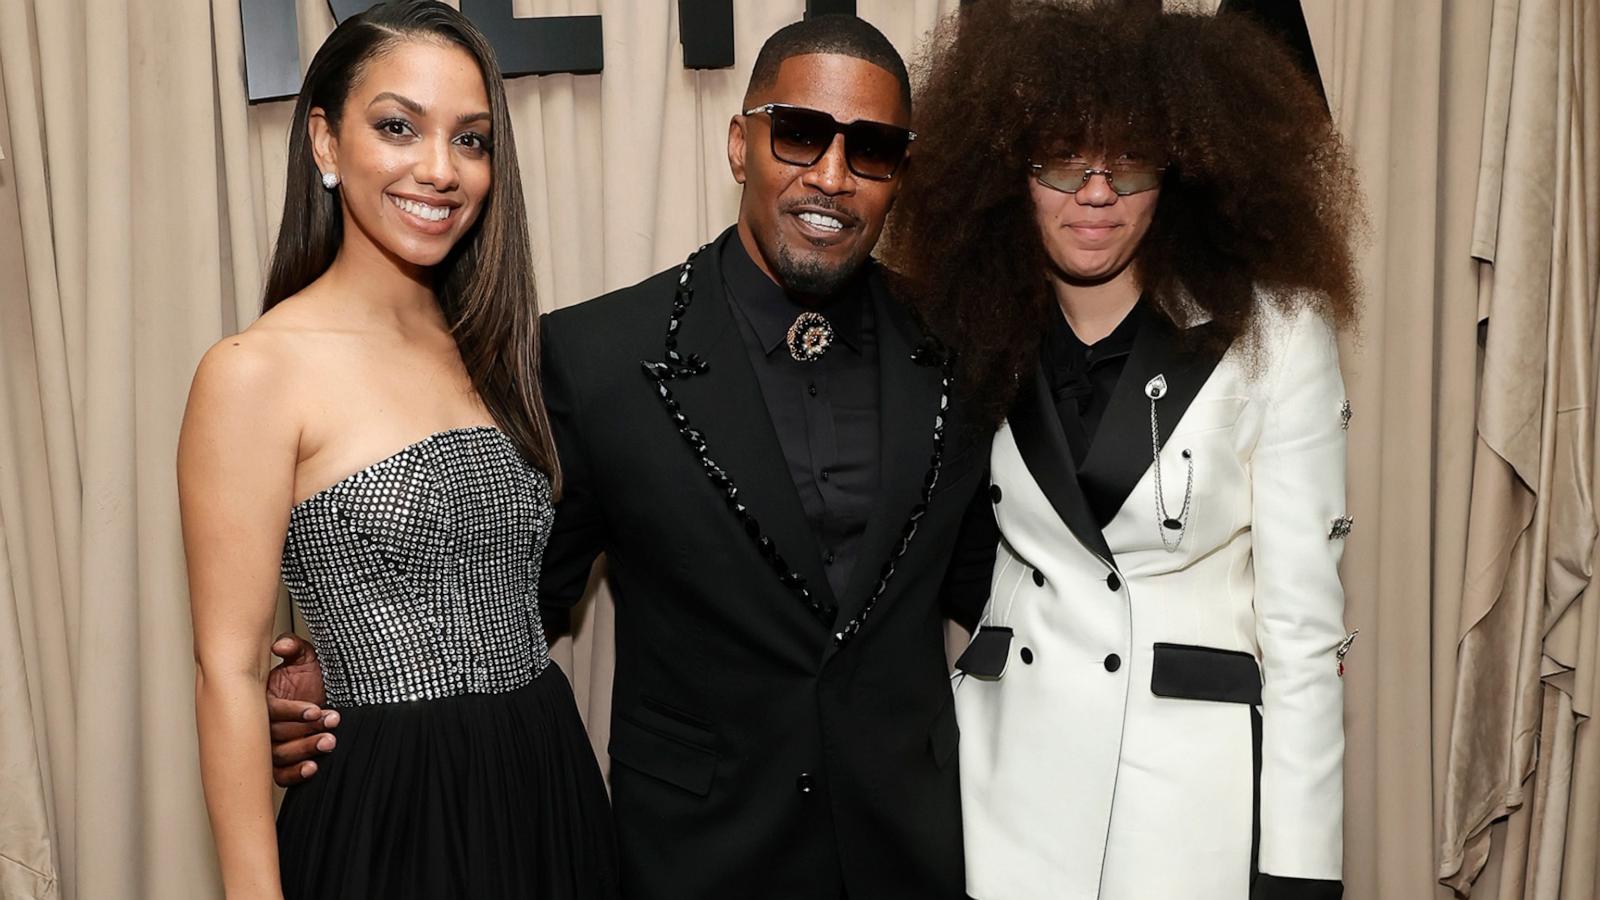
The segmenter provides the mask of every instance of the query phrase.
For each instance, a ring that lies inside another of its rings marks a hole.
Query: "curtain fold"
[[[24,897],[70,895],[75,842],[71,827],[75,772],[73,646],[69,638],[76,624],[77,478],[76,441],[46,176],[45,135],[39,126],[46,99],[39,84],[41,27],[28,5],[0,3],[0,86],[5,115],[0,126],[7,158],[0,167],[0,329],[0,388],[0,532],[8,580],[0,592],[0,644],[21,648],[3,674],[5,691],[0,712],[7,738],[0,749],[6,779],[0,813],[0,884]],[[65,74],[57,89],[70,85],[73,76]]]
[[[1580,727],[1594,710],[1599,614],[1592,599],[1597,527],[1594,501],[1597,349],[1600,172],[1596,167],[1600,102],[1600,34],[1593,4],[1566,0],[1498,0],[1495,10],[1472,252],[1485,266],[1479,310],[1483,354],[1466,586],[1457,655],[1457,690],[1449,739],[1439,877],[1462,894],[1548,900],[1594,896],[1597,849],[1593,809],[1600,800],[1600,779],[1592,730]],[[1503,829],[1490,823],[1510,817]]]
[[[25,609],[18,590],[30,590],[33,559],[42,555],[44,541],[24,541],[23,500],[14,479],[0,477],[0,713],[5,716],[0,732],[0,831],[0,897],[56,898],[60,896],[52,807],[44,789],[50,782],[44,706],[39,695],[42,676],[29,643],[38,630],[31,604]],[[10,145],[3,87],[0,87],[0,359],[31,360],[31,327],[26,300],[27,279],[14,178],[3,150]],[[0,423],[9,426],[36,412],[38,389],[35,379],[6,379],[0,383]],[[21,458],[11,427],[0,427],[0,472],[7,461]],[[14,553],[20,563],[14,568],[10,561]]]
[[[1448,898],[1451,892],[1434,883],[1435,778],[1444,764],[1434,749],[1448,729],[1441,719],[1454,687],[1453,640],[1461,596],[1474,406],[1476,402],[1476,299],[1479,273],[1469,250],[1487,71],[1491,20],[1487,6],[1426,0],[1397,4],[1381,0],[1356,0],[1339,4],[1304,4],[1335,122],[1350,144],[1368,214],[1367,240],[1358,257],[1366,295],[1359,333],[1343,340],[1342,364],[1352,405],[1347,500],[1357,522],[1343,563],[1348,627],[1362,629],[1347,661],[1345,896],[1353,898]]]

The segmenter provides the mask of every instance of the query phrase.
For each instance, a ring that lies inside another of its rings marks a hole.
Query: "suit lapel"
[[[1222,357],[1218,352],[1180,349],[1180,332],[1163,317],[1142,305],[1134,314],[1145,316],[1132,349],[1093,439],[1078,478],[1084,495],[1099,527],[1109,524],[1152,464],[1150,401],[1145,392],[1147,383],[1158,375],[1164,376],[1169,391],[1156,403],[1159,443],[1163,446]]]
[[[873,507],[862,540],[861,549],[841,601],[841,623],[856,614],[871,595],[887,561],[893,556],[912,507],[919,503],[930,463],[934,423],[941,392],[939,367],[914,363],[911,355],[922,339],[919,327],[889,295],[882,278],[875,275],[869,281],[879,343],[880,419],[879,501]]]
[[[834,598],[757,379],[727,301],[720,277],[721,249],[732,229],[697,257],[692,257],[692,300],[687,311],[673,317],[665,359],[640,361],[686,443],[695,448],[706,476],[723,493],[730,515],[739,519],[761,555],[783,585],[796,590],[795,577],[802,578],[814,609],[837,630],[824,658],[848,643],[887,597],[884,590],[926,510],[924,493],[931,491],[942,468],[947,398],[942,395],[946,368],[943,352],[921,346],[921,329],[891,300],[880,276],[870,282],[879,335],[880,419],[880,498],[868,520],[860,555],[843,598]]]
[[[1019,394],[1008,420],[1020,453],[1030,473],[1059,516],[1081,543],[1110,565],[1112,553],[1085,497],[1041,367],[1035,364],[1032,376],[1022,378]]]
[[[722,285],[720,252],[727,234],[709,247],[694,263],[692,306],[682,320],[677,346],[686,359],[698,355],[708,366],[706,373],[671,381],[671,390],[690,426],[703,434],[708,454],[737,487],[737,498],[755,519],[772,550],[763,552],[763,563],[770,565],[766,552],[777,552],[789,570],[801,575],[814,598],[829,608],[837,606],[763,395]],[[789,608],[801,613],[805,609],[792,601]]]

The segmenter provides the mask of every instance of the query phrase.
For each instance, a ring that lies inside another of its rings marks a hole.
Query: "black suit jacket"
[[[985,600],[995,547],[990,533],[957,548],[958,531],[987,469],[987,441],[963,426],[959,410],[941,410],[941,367],[912,361],[924,334],[885,289],[879,272],[870,275],[881,342],[881,500],[868,524],[859,561],[844,596],[834,597],[721,284],[715,243],[694,262],[693,297],[676,337],[683,358],[704,360],[705,372],[665,382],[683,420],[678,423],[642,363],[662,363],[680,268],[544,318],[544,386],[566,482],[544,563],[540,600],[555,617],[581,597],[596,555],[605,552],[616,603],[616,663],[610,748],[612,794],[627,898],[840,898],[958,898],[964,896],[956,749],[958,737],[944,655],[943,618],[974,621]],[[834,634],[860,614],[902,536],[931,471],[936,418],[946,427],[936,488],[882,595],[854,638],[840,646]],[[679,427],[694,428],[760,527],[759,537],[742,523]],[[825,622],[786,587],[758,544],[763,536],[835,618]]]

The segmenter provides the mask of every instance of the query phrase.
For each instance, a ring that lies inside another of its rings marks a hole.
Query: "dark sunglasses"
[[[1122,197],[1150,190],[1160,185],[1167,167],[1123,158],[1104,168],[1096,168],[1083,158],[1073,157],[1040,163],[1029,163],[1034,176],[1044,186],[1066,193],[1076,193],[1095,175],[1103,175],[1113,192]]]
[[[742,115],[749,116],[764,113],[770,116],[771,153],[776,159],[791,165],[806,167],[814,166],[827,151],[837,134],[845,136],[845,160],[850,171],[858,177],[880,181],[892,179],[907,156],[908,147],[917,134],[906,128],[865,120],[842,124],[826,112],[784,104],[770,103],[743,111]]]

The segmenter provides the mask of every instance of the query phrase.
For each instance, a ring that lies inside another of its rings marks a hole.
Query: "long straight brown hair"
[[[476,60],[489,97],[491,118],[491,187],[479,219],[433,271],[434,291],[472,382],[496,422],[529,462],[545,472],[559,495],[560,470],[540,389],[539,314],[532,268],[528,225],[505,91],[493,50],[481,32],[462,13],[432,0],[395,0],[378,4],[337,26],[313,58],[299,93],[290,130],[286,198],[263,301],[263,313],[308,285],[330,268],[343,238],[339,192],[324,189],[313,155],[308,125],[312,108],[322,108],[331,128],[339,130],[347,97],[368,62],[406,40],[442,41],[462,48]]]

